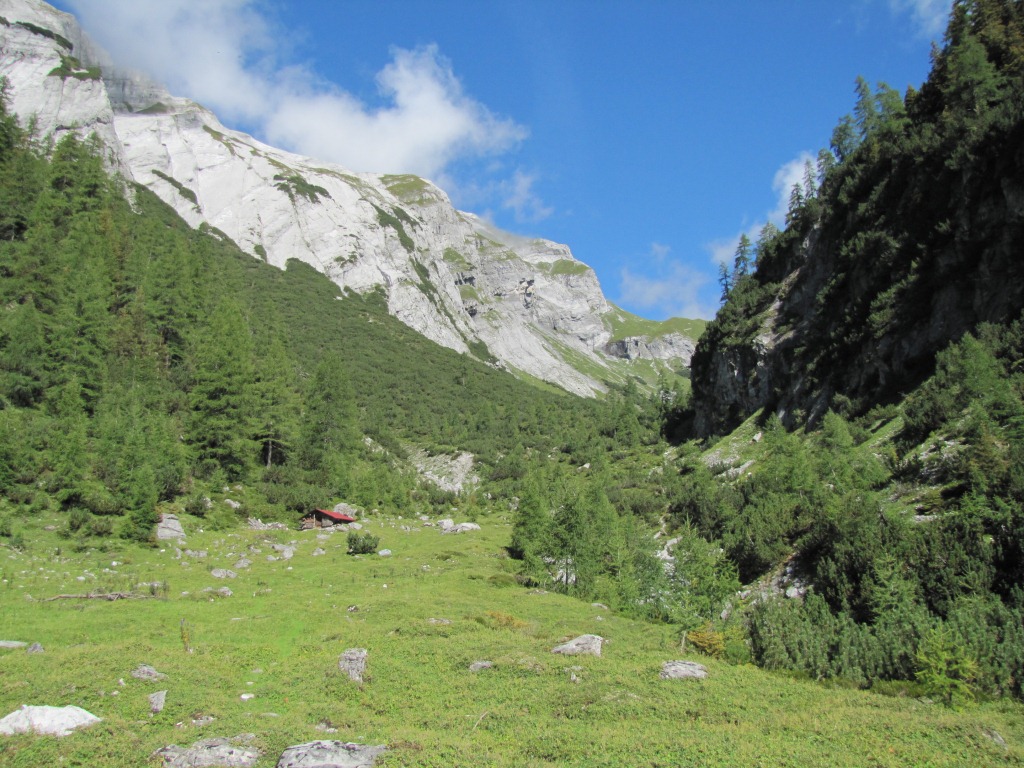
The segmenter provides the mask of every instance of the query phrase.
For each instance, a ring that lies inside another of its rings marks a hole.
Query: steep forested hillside
[[[883,84],[875,90],[858,78],[854,111],[842,119],[804,184],[793,192],[787,226],[782,233],[769,227],[756,245],[756,269],[738,262],[725,305],[707,331],[692,362],[696,429],[704,435],[730,428],[761,407],[777,411],[787,425],[818,421],[829,406],[860,414],[881,400],[893,402],[932,373],[936,352],[983,322],[1010,322],[1024,309],[1024,261],[1019,257],[1024,225],[1024,10],[1018,1],[956,2],[944,46],[935,52],[931,75],[919,91],[911,89],[903,96]]]
[[[656,525],[665,503],[658,473],[662,466],[658,404],[631,386],[598,402],[576,397],[539,382],[532,386],[499,369],[431,343],[389,315],[383,296],[340,295],[336,285],[299,261],[283,271],[253,259],[215,230],[194,231],[143,187],[127,190],[105,174],[95,146],[67,137],[54,147],[41,146],[6,113],[0,119],[0,271],[0,541],[21,545],[19,520],[46,511],[62,510],[73,546],[98,546],[111,534],[148,541],[161,511],[206,516],[205,499],[231,484],[245,501],[235,515],[214,511],[206,526],[230,526],[250,515],[294,523],[312,508],[341,500],[390,513],[474,516],[489,512],[568,510],[542,529],[526,526],[515,545],[538,579],[560,574],[562,589],[616,603],[635,613],[655,610],[634,599],[636,568],[656,573],[650,525]],[[417,460],[471,453],[473,473],[460,494],[420,477]]]
[[[815,677],[843,677],[874,686],[887,679],[916,679],[952,701],[978,691],[1020,694],[1024,670],[1024,595],[1020,560],[1024,551],[1024,326],[1019,318],[1024,299],[1024,4],[1016,0],[967,0],[955,3],[944,46],[936,50],[929,80],[903,97],[883,84],[874,90],[858,78],[854,115],[844,117],[802,186],[794,189],[786,229],[766,228],[758,244],[742,243],[734,267],[722,276],[727,300],[701,340],[693,361],[693,400],[666,423],[671,434],[722,435],[742,426],[703,455],[688,452],[680,464],[682,485],[673,492],[671,518],[721,545],[745,582],[759,581],[766,596],[755,599],[747,624],[752,654],[765,667],[797,669]]]

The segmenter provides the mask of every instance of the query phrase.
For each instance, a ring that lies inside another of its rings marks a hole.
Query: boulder
[[[319,740],[290,747],[283,752],[277,764],[277,768],[370,768],[375,764],[377,757],[387,750],[385,745],[370,746],[336,741]]]
[[[552,653],[567,655],[592,655],[600,657],[604,639],[597,635],[589,634],[585,634],[571,640],[552,649]]]
[[[244,744],[249,740],[242,737],[232,738],[212,738],[199,741],[187,748],[176,745],[170,745],[154,752],[153,757],[161,759],[165,768],[254,768],[260,756],[259,751]]]
[[[168,540],[185,538],[185,533],[176,515],[170,514],[163,514],[160,521],[157,525],[156,534],[157,540]]]
[[[466,522],[455,524],[451,518],[438,521],[438,526],[443,534],[457,534],[474,530],[480,530],[480,526],[476,523]]]
[[[351,680],[355,682],[362,682],[366,666],[368,654],[368,650],[361,648],[348,649],[340,656],[338,664],[340,670],[348,675]]]
[[[687,661],[668,661],[663,664],[660,674],[660,679],[702,679],[707,677],[707,668],[698,663]]]
[[[77,706],[54,707],[50,706],[23,706],[0,720],[0,735],[13,735],[21,733],[33,733],[51,735],[62,737],[68,735],[76,729],[89,726],[101,721],[98,717]]]

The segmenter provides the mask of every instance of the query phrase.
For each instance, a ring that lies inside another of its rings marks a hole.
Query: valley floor
[[[13,767],[157,765],[151,753],[169,744],[189,745],[203,738],[254,733],[261,766],[273,766],[285,747],[321,738],[389,746],[378,766],[991,766],[1024,764],[1024,719],[1018,703],[988,702],[957,712],[920,700],[828,687],[694,656],[710,670],[706,680],[661,680],[662,663],[682,657],[672,629],[619,618],[601,607],[514,584],[514,563],[503,556],[509,524],[496,516],[479,520],[483,530],[447,536],[417,520],[370,518],[365,525],[393,555],[348,556],[344,533],[239,530],[198,532],[202,521],[186,517],[187,544],[147,548],[109,540],[102,549],[85,549],[43,527],[58,520],[34,520],[27,552],[0,549],[0,639],[41,643],[44,653],[0,649],[0,716],[24,704],[79,705],[103,721],[66,737],[0,737],[0,764]],[[601,658],[552,655],[554,645],[584,633],[599,634],[606,640]],[[367,678],[360,686],[337,668],[342,651],[357,647],[369,650]],[[141,583],[148,600],[52,599],[54,595],[136,589]],[[147,663],[167,677],[150,683],[129,674]],[[148,694],[167,689],[166,708],[151,716]],[[493,667],[470,672],[473,661],[493,661]],[[216,578],[214,569],[232,570],[237,577]]]

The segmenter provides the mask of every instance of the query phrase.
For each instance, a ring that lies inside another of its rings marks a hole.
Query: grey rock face
[[[353,682],[363,682],[363,677],[366,667],[368,655],[368,650],[361,648],[347,649],[340,657],[338,664],[340,670],[346,674]]]
[[[664,663],[661,671],[659,675],[661,679],[701,679],[706,678],[708,673],[706,667],[696,662],[684,661],[670,661]]]
[[[165,768],[254,768],[260,756],[259,751],[243,744],[248,740],[238,737],[234,739],[222,738],[214,738],[202,740],[187,748],[176,745],[170,745],[154,752],[153,757],[161,759]]]
[[[590,634],[585,634],[558,646],[552,649],[552,653],[567,655],[592,655],[600,657],[604,640],[601,636]]]
[[[675,360],[684,366],[689,366],[695,347],[695,341],[678,333],[672,333],[653,338],[636,336],[608,342],[604,347],[604,352],[613,357],[628,360]]]
[[[76,729],[92,725],[102,720],[78,706],[55,707],[51,706],[30,706],[24,705],[0,720],[0,735],[13,735],[21,733],[35,733],[61,737],[66,736]]]
[[[277,764],[277,768],[372,768],[377,758],[387,750],[385,745],[372,746],[336,741],[319,740],[290,747],[283,752]]]

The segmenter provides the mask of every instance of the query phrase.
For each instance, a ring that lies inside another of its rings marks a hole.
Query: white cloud
[[[815,158],[808,152],[804,151],[797,157],[781,166],[776,172],[773,178],[772,188],[776,195],[776,206],[771,212],[767,213],[766,219],[779,227],[783,227],[788,209],[793,187],[798,185],[802,190],[805,173],[805,166],[809,161],[813,169],[815,165]],[[757,225],[756,230],[759,232],[762,225]]]
[[[756,243],[765,224],[769,221],[781,229],[784,227],[792,190],[795,185],[803,188],[806,163],[810,162],[815,168],[815,159],[809,152],[803,151],[795,158],[782,165],[773,176],[772,189],[776,196],[775,206],[765,214],[763,219],[756,221],[744,230],[733,235],[706,243],[704,247],[715,265],[732,265],[741,236],[745,233],[752,243]]]
[[[536,176],[516,170],[511,180],[501,182],[502,199],[502,207],[513,211],[516,222],[538,222],[548,217],[554,212],[551,207],[545,206],[534,190],[533,186],[536,181]]]
[[[271,28],[253,0],[68,0],[88,31],[108,50],[117,64],[145,71],[172,91],[206,105],[228,122],[240,122],[271,143],[360,171],[416,173],[434,179],[453,163],[506,153],[526,138],[528,130],[510,119],[497,116],[464,92],[450,62],[432,45],[411,50],[391,49],[392,60],[375,77],[381,103],[371,106],[319,77],[303,64],[283,64],[274,52],[282,48],[282,31]],[[534,212],[545,210],[527,183],[522,205],[532,205]]]
[[[950,0],[889,0],[890,9],[895,13],[910,13],[920,35],[927,38],[937,39],[941,37],[947,24],[951,9]]]
[[[620,293],[619,302],[660,317],[712,318],[716,307],[707,305],[701,298],[701,291],[712,280],[709,276],[687,266],[678,260],[670,257],[670,248],[663,244],[653,242],[646,262],[650,267],[649,274],[639,274],[627,267],[620,270]]]

